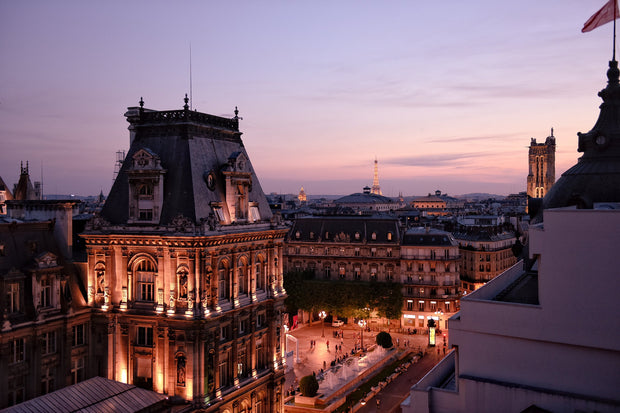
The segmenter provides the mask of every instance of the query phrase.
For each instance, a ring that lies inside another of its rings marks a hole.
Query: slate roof
[[[393,203],[394,201],[390,198],[381,195],[369,193],[354,193],[334,200],[334,203],[339,204],[364,204],[362,203],[371,204],[378,204]]]
[[[517,237],[516,236],[515,233],[511,232],[493,233],[483,230],[479,231],[475,231],[470,233],[463,233],[461,232],[453,234],[455,239],[467,241],[486,242],[500,241]]]
[[[158,393],[100,377],[95,377],[27,401],[5,409],[2,413],[17,413],[68,412],[82,413],[99,412],[134,412],[147,411],[151,412],[170,411],[165,405],[167,397]]]
[[[331,216],[329,217],[305,217],[296,219],[287,236],[287,242],[338,242],[376,244],[391,244],[398,245],[400,237],[399,223],[398,218],[374,216],[369,217],[361,216]],[[372,233],[376,233],[376,239],[372,240]],[[391,240],[388,240],[388,233],[392,234]],[[359,233],[359,238],[356,238],[356,233]]]
[[[434,229],[418,228],[411,228],[405,232],[402,244],[404,246],[454,246],[458,245],[451,233]]]
[[[270,208],[242,141],[237,117],[230,119],[188,110],[187,105],[184,110],[158,111],[134,107],[130,107],[125,114],[130,125],[130,131],[135,133],[123,164],[111,189],[101,213],[102,218],[112,224],[127,224],[129,212],[129,192],[128,173],[133,155],[143,149],[159,157],[162,168],[166,171],[164,175],[164,195],[159,225],[169,225],[176,216],[181,215],[198,224],[202,218],[207,218],[212,211],[210,204],[214,202],[225,202],[225,180],[221,172],[227,168],[229,158],[235,154],[244,154],[247,159],[247,167],[251,174],[252,185],[248,195],[250,201],[258,204],[261,220],[270,220],[272,215]],[[209,189],[207,185],[207,176],[212,171],[216,178],[214,190]]]

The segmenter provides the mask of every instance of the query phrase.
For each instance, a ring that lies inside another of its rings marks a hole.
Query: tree
[[[384,331],[382,331],[377,334],[375,341],[376,340],[377,345],[378,345],[384,348],[389,348],[393,346],[391,335]]]
[[[314,375],[308,375],[301,378],[299,385],[302,396],[309,397],[314,397],[317,393],[319,386],[317,379]]]

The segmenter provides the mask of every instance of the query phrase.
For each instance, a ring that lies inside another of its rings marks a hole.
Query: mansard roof
[[[151,169],[153,176],[160,176],[163,180],[163,199],[158,225],[170,225],[179,215],[197,224],[215,212],[213,206],[226,204],[226,177],[223,172],[230,170],[232,160],[243,159],[244,176],[250,179],[247,196],[250,203],[259,209],[261,222],[269,220],[272,215],[267,201],[242,141],[238,117],[226,118],[189,110],[187,103],[182,110],[157,111],[141,107],[130,107],[125,114],[130,125],[130,148],[102,209],[101,218],[113,225],[125,225],[129,222],[130,191],[129,177],[146,176],[147,172],[132,167],[133,156],[140,151],[150,154],[161,165],[160,169]]]
[[[574,205],[585,208],[592,208],[594,203],[601,202],[620,202],[620,88],[618,62],[612,59],[607,72],[608,83],[605,89],[601,90],[598,94],[603,100],[600,109],[599,117],[593,128],[587,133],[578,133],[579,140],[578,151],[583,152],[583,156],[579,158],[578,163],[562,174],[561,178],[554,184],[543,200],[543,209],[556,208]]]
[[[430,228],[423,228],[412,228],[406,231],[403,238],[402,246],[456,246],[458,245],[451,233]]]
[[[391,244],[398,245],[400,238],[400,229],[398,219],[393,217],[373,216],[330,216],[328,217],[305,217],[296,219],[287,237],[287,241],[314,242],[320,243],[331,242],[378,244]],[[372,233],[376,234],[373,239]]]

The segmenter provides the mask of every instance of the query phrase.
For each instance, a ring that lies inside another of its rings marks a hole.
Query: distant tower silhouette
[[[378,195],[382,195],[382,194],[379,183],[378,172],[378,163],[377,158],[375,158],[374,165],[374,171],[373,184],[371,189],[371,193],[374,194]]]
[[[553,134],[553,128],[551,128],[551,135],[547,137],[545,143],[538,144],[534,138],[531,138],[531,144],[529,148],[529,172],[527,178],[527,195],[532,198],[543,198],[555,182],[555,151],[556,149],[555,138]]]

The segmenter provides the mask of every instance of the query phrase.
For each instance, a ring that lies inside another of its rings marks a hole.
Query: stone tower
[[[529,170],[527,178],[527,195],[532,198],[542,198],[547,194],[551,187],[555,182],[555,154],[556,146],[552,127],[550,136],[546,138],[545,143],[537,143],[536,139],[532,138],[528,156]]]

